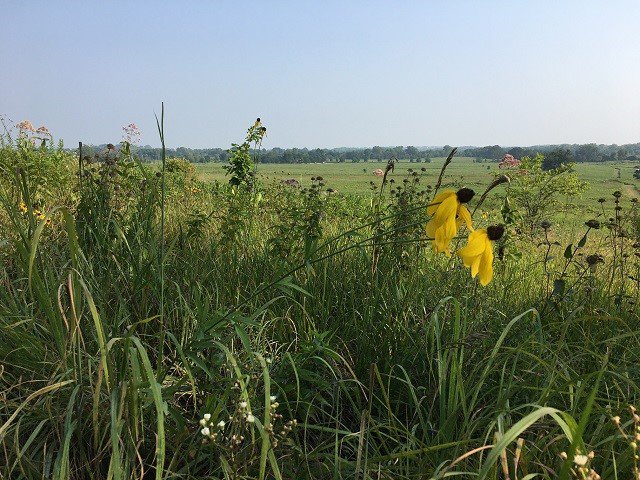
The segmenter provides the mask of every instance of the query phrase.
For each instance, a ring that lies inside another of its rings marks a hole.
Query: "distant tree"
[[[420,151],[414,146],[407,146],[404,150],[404,155],[412,161],[420,157]]]
[[[578,162],[596,162],[600,160],[602,156],[601,155],[597,145],[593,143],[589,144],[581,145],[576,149],[575,156],[575,160]]]
[[[574,158],[571,150],[567,149],[555,149],[545,155],[542,164],[542,170],[547,171],[559,168],[563,165],[568,165],[574,162]]]

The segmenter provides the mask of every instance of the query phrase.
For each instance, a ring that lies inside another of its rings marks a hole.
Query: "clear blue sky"
[[[640,141],[640,1],[336,1],[90,1],[3,1],[0,35],[0,112],[17,121],[29,119],[37,126],[45,124],[69,146],[80,140],[90,144],[119,141],[122,126],[135,121],[143,131],[142,143],[158,145],[153,115],[165,101],[167,143],[171,146],[225,146],[242,139],[247,126],[259,115],[269,129],[265,147],[320,147],[394,145],[527,145],[547,143],[628,143]]]

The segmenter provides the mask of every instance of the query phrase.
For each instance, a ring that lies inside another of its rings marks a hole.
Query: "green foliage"
[[[229,151],[229,164],[224,167],[230,177],[229,182],[232,186],[239,187],[243,187],[251,191],[256,190],[256,165],[251,153],[251,144],[254,150],[259,148],[266,133],[266,129],[258,118],[254,124],[247,130],[247,134],[245,140],[242,144],[232,144],[232,148]]]
[[[573,170],[571,165],[563,164],[547,171],[543,168],[545,157],[539,154],[534,157],[522,157],[519,169],[510,174],[511,182],[508,190],[508,194],[520,216],[523,228],[531,232],[539,225],[542,220],[547,219],[557,208],[562,199],[574,198],[584,192],[587,186]]]
[[[8,135],[0,136],[0,188],[17,196],[18,192],[14,190],[15,184],[14,180],[17,174],[24,174],[32,187],[31,192],[31,200],[38,205],[47,204],[52,200],[71,200],[68,196],[71,189],[71,185],[75,175],[77,162],[74,157],[65,151],[61,142],[54,146],[52,141],[44,142],[23,132],[14,140]]]
[[[574,158],[571,150],[567,149],[563,149],[559,148],[561,149],[556,149],[549,152],[544,155],[541,166],[542,170],[546,171],[555,170],[570,166],[574,162]]]

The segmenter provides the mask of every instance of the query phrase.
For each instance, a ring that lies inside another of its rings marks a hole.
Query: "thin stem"
[[[156,122],[160,137],[162,149],[162,155],[161,153],[162,163],[161,186],[161,224],[160,265],[160,321],[161,325],[160,334],[160,341],[157,368],[159,373],[163,361],[166,323],[164,313],[164,286],[165,282],[164,275],[165,251],[165,181],[166,159],[166,150],[164,132],[164,104],[162,101],[161,112],[161,117],[159,121],[156,114]]]
[[[457,151],[457,147],[456,147],[451,150],[451,151],[446,160],[440,172],[439,177],[434,190],[434,195],[436,194],[441,185],[445,171],[448,166],[451,162],[454,156]]]

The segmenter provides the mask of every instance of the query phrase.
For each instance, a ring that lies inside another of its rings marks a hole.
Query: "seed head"
[[[590,219],[584,224],[588,227],[594,229],[599,229],[600,227],[600,223],[599,221],[594,219]]]
[[[472,199],[475,194],[475,192],[471,189],[467,188],[463,188],[459,190],[456,193],[457,198],[460,203],[467,203]]]
[[[503,235],[505,231],[505,229],[503,225],[495,225],[493,226],[489,226],[487,229],[487,234],[490,240],[495,241],[499,240]]]

